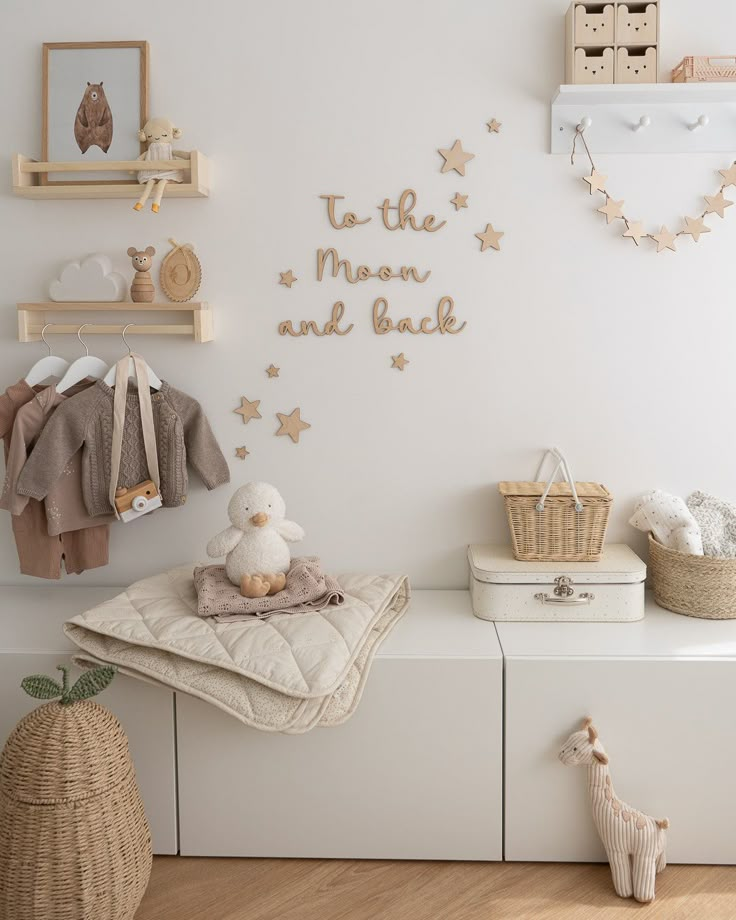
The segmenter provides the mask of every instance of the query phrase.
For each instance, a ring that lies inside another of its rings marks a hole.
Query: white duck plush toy
[[[287,542],[295,542],[304,539],[304,530],[297,524],[285,519],[286,506],[282,497],[274,486],[263,482],[249,482],[234,493],[228,505],[228,515],[232,525],[211,539],[207,546],[208,556],[215,558],[226,556],[225,570],[230,581],[239,588],[243,596],[253,598],[274,594],[283,589],[291,562],[291,555]]]

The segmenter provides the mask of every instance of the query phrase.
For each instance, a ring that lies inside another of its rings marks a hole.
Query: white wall
[[[626,523],[635,495],[655,485],[684,494],[699,486],[735,500],[733,415],[735,317],[732,272],[736,214],[708,219],[715,232],[663,255],[617,238],[621,226],[607,229],[580,181],[586,164],[547,154],[549,101],[563,74],[563,1],[318,0],[269,3],[179,0],[173,13],[159,3],[137,16],[112,3],[5,0],[3,5],[0,110],[3,196],[0,245],[3,286],[0,350],[4,386],[18,379],[42,351],[15,339],[15,301],[45,299],[45,285],[62,261],[98,249],[109,253],[126,272],[126,247],[152,244],[166,252],[168,235],[195,243],[205,272],[202,294],[216,310],[216,342],[206,345],[148,337],[139,345],[158,374],[202,401],[228,457],[244,442],[252,453],[245,462],[231,459],[233,486],[255,477],[276,482],[286,498],[290,515],[308,530],[303,550],[321,554],[330,569],[406,570],[419,587],[457,587],[465,581],[464,543],[507,539],[497,480],[531,477],[542,444],[566,446],[578,477],[602,480],[616,495],[610,537],[644,546]],[[133,213],[130,201],[33,202],[10,197],[10,153],[40,154],[41,45],[42,41],[149,39],[152,111],[171,115],[184,129],[182,144],[206,151],[215,166],[211,200],[166,200],[160,216]],[[229,486],[211,494],[195,484],[186,507],[114,529],[111,566],[82,576],[79,582],[120,584],[203,554],[205,540],[224,525]],[[610,187],[650,229],[699,210],[727,156],[599,157]],[[662,63],[667,70],[684,55],[734,50],[736,10],[729,0],[663,2]],[[373,298],[387,295],[395,316],[431,312],[446,293],[468,328],[457,337],[373,335],[370,319]],[[315,250],[329,244],[358,262],[432,268],[428,283],[315,281]],[[409,186],[418,190],[418,212],[447,216],[449,226],[435,235],[384,231],[375,206]],[[339,298],[356,328],[347,338],[283,339],[276,334],[279,319],[326,319]],[[346,194],[355,211],[375,217],[366,227],[334,232],[318,195]],[[476,156],[464,178],[440,174],[437,149],[459,138]],[[298,406],[312,426],[298,446],[275,436],[275,413]],[[20,582],[7,519],[0,521],[0,581]],[[502,252],[480,252],[473,235],[491,221],[506,233]],[[260,401],[264,418],[245,427],[233,412],[241,394]],[[118,341],[95,338],[97,352],[111,360],[120,354]],[[470,208],[456,215],[448,202],[457,190],[470,194]],[[291,291],[277,285],[279,271],[291,267],[301,279]],[[390,369],[390,355],[404,350],[412,362],[403,374]],[[489,135],[484,124],[492,115],[504,122],[501,135]],[[264,369],[272,361],[282,368],[279,380],[267,380]],[[70,358],[78,352],[71,339],[59,347]]]

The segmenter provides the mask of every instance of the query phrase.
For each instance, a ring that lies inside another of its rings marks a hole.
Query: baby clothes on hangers
[[[39,500],[45,498],[71,458],[81,447],[83,454],[82,490],[87,511],[93,517],[110,514],[109,485],[112,446],[114,390],[102,381],[96,381],[93,386],[58,407],[46,425],[19,478],[16,492]],[[187,461],[195,469],[209,491],[229,481],[229,469],[204,413],[197,401],[163,381],[160,390],[152,393],[151,397],[160,471],[160,492],[164,508],[185,504],[188,484]],[[143,442],[138,393],[132,388],[127,395],[120,472],[116,486],[130,488],[149,478],[147,461]]]
[[[19,515],[12,515],[12,526],[22,574],[49,579],[61,578],[62,562],[68,574],[77,574],[87,569],[107,564],[108,558],[107,528],[94,528],[53,536],[48,533],[44,507],[40,501],[30,501]],[[45,389],[40,386],[32,388],[24,380],[20,380],[0,395],[0,437],[3,441],[6,469],[12,442],[11,437],[16,416],[20,409]],[[101,535],[98,530],[106,531]]]
[[[10,511],[14,515],[19,515],[32,499],[16,492],[17,481],[28,458],[46,423],[59,405],[90,387],[95,380],[87,378],[74,385],[64,394],[58,393],[55,384],[50,385],[19,409],[16,415],[12,431],[4,487],[0,501],[0,508]],[[62,475],[52,487],[44,501],[48,533],[52,536],[85,528],[105,526],[99,518],[92,518],[87,512],[82,495],[81,479],[82,473],[81,452],[77,451],[67,464]]]

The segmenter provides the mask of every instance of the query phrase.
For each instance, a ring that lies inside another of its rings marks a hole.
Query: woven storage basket
[[[736,619],[736,558],[691,555],[665,547],[650,535],[649,540],[650,561],[649,571],[656,602],[661,606],[679,614],[708,619]]]
[[[150,878],[152,860],[150,832],[136,782],[125,733],[116,718],[99,704],[86,700],[65,704],[53,701],[34,710],[13,729],[0,758],[0,919],[5,920],[132,920]]]
[[[571,488],[567,482],[555,483],[551,486],[542,511],[537,510],[537,505],[547,486],[546,482],[500,482],[499,490],[503,496],[516,559],[523,561],[559,561],[563,562],[600,561],[609,517],[612,496],[604,486],[593,482],[575,482],[582,511],[576,511]]]

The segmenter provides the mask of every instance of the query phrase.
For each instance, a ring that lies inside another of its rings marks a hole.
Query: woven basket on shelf
[[[612,496],[604,486],[593,482],[575,482],[576,488],[582,511],[576,510],[571,488],[567,482],[556,483],[551,486],[542,511],[536,509],[547,485],[543,482],[500,482],[499,490],[503,496],[512,539],[514,556],[520,561],[600,561],[609,517]]]
[[[46,703],[20,721],[9,737],[0,758],[0,917],[4,920],[132,920],[148,884],[152,861],[150,834],[124,732],[114,715],[97,703],[76,697],[75,701]],[[29,678],[38,682],[48,678]]]
[[[649,572],[656,602],[661,606],[679,614],[708,619],[736,619],[736,558],[726,558],[685,554],[664,546],[649,535]]]

